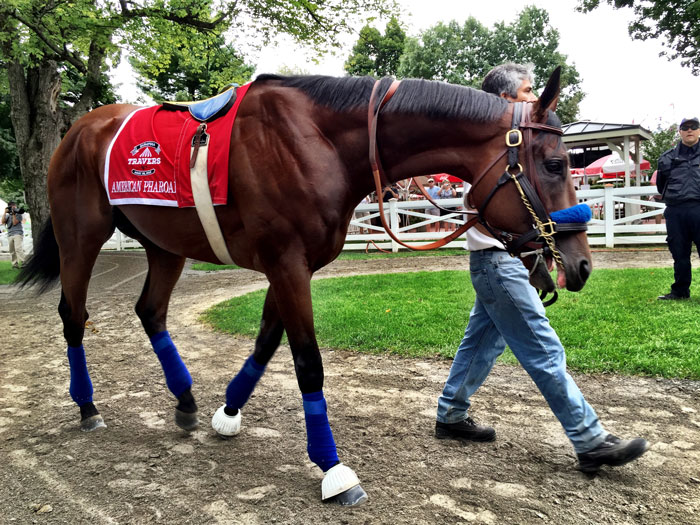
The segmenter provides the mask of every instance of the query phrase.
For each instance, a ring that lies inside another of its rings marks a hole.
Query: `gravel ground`
[[[0,523],[295,523],[400,524],[404,523],[567,524],[700,524],[700,382],[604,375],[574,375],[577,382],[607,428],[620,436],[645,436],[653,446],[638,462],[591,476],[577,472],[572,447],[528,376],[518,367],[498,365],[474,399],[474,417],[497,427],[498,439],[493,443],[463,445],[433,439],[436,400],[450,366],[449,360],[400,358],[323,349],[329,416],[342,461],[355,469],[369,497],[368,503],[352,510],[320,503],[321,472],[306,457],[304,416],[288,347],[280,348],[243,413],[243,432],[233,440],[221,441],[209,427],[209,418],[222,402],[226,386],[253,348],[252,340],[210,332],[196,320],[204,309],[227,298],[267,286],[263,275],[244,270],[205,273],[186,270],[176,287],[170,307],[169,330],[192,374],[203,425],[188,435],[172,424],[174,401],[165,386],[162,373],[133,309],[145,276],[146,260],[140,253],[105,253],[98,259],[88,297],[90,317],[85,342],[97,403],[109,428],[89,435],[79,431],[79,414],[68,393],[68,368],[55,290],[41,296],[2,285],[4,342],[0,351]],[[466,268],[467,257],[422,257],[371,261],[337,261],[318,274],[319,278],[343,275]],[[595,268],[670,266],[667,250],[631,251],[595,251]]]

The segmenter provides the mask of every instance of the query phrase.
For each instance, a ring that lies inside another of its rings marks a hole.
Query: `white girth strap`
[[[201,124],[197,130],[191,148],[190,174],[192,190],[195,207],[209,243],[217,258],[224,264],[234,264],[223,237],[214,209],[208,181],[207,165],[208,136],[206,132],[206,124]]]

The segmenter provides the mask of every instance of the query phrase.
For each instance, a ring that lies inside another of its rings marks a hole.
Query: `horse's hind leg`
[[[167,310],[172,291],[182,271],[186,258],[170,253],[144,240],[149,267],[145,283],[140,297],[136,305],[135,310],[162,366],[168,388],[178,400],[175,412],[175,423],[188,432],[198,427],[197,406],[191,391],[192,379],[174,344],[166,327]]]
[[[83,342],[85,323],[89,316],[85,306],[90,275],[102,243],[83,243],[80,248],[67,249],[65,240],[60,251],[62,292],[58,310],[64,326],[64,334],[68,347],[67,351],[70,369],[70,393],[72,398],[80,408],[81,416],[81,430],[92,431],[106,426],[93,401],[93,386],[88,372]]]
[[[212,419],[212,426],[223,439],[239,434],[241,426],[241,409],[246,403],[264,372],[266,366],[274,354],[280,343],[284,328],[277,309],[272,291],[269,289],[266,296],[259,335],[256,340],[254,353],[248,357],[239,373],[230,382],[226,391],[226,404],[219,408]]]

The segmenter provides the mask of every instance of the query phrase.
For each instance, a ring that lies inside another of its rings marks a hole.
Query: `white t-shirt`
[[[484,228],[478,224],[468,229],[466,233],[467,243],[465,249],[471,251],[476,251],[491,248],[496,248],[505,250],[505,246],[499,241],[486,232],[477,228]],[[467,198],[471,185],[467,183],[464,183],[464,206],[466,209],[470,209],[467,202]]]

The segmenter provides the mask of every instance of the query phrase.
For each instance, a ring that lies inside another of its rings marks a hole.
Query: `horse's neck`
[[[418,176],[439,173],[449,173],[471,183],[502,149],[498,139],[506,129],[502,122],[486,124],[462,122],[442,122],[426,117],[387,114],[380,123],[379,151],[387,179],[392,182]]]

